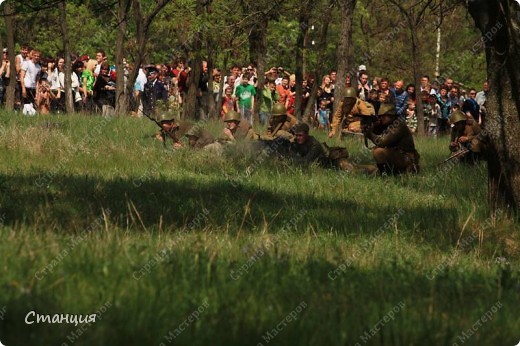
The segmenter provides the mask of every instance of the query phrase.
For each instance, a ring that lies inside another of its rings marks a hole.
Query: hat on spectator
[[[79,59],[79,60],[84,62],[85,61],[91,60],[89,59],[91,58],[87,55],[82,55]]]
[[[366,71],[367,69],[365,65],[360,65],[358,68],[359,71]]]
[[[3,53],[7,53],[8,52],[7,48],[3,48]]]
[[[158,72],[157,68],[153,65],[150,65],[146,67],[147,75],[149,75],[153,73],[158,73]]]

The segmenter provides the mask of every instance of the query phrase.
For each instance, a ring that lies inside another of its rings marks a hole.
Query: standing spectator
[[[438,134],[443,135],[447,134],[448,128],[448,120],[451,113],[451,102],[448,96],[448,90],[447,86],[441,86],[439,94],[437,98],[437,103],[440,108],[440,115],[438,119],[438,124],[437,128]]]
[[[359,77],[358,90],[358,96],[361,100],[365,101],[368,100],[369,96],[370,88],[368,84],[368,75],[365,73],[361,73]]]
[[[290,76],[289,87],[290,93],[287,99],[286,105],[287,113],[293,115],[294,115],[295,110],[294,105],[296,97],[296,88],[295,90],[296,83],[295,76],[294,74]]]
[[[280,95],[278,93],[276,89],[276,85],[274,80],[271,79],[264,85],[264,89],[262,91],[262,96],[259,115],[260,124],[264,125],[269,122],[271,116],[271,112],[274,105],[280,99]]]
[[[223,121],[224,119],[226,114],[230,111],[237,111],[236,104],[236,100],[232,93],[233,89],[233,88],[229,85],[225,87],[225,94],[223,98],[222,97],[221,110],[221,115]]]
[[[459,88],[456,86],[452,86],[449,92],[448,97],[449,97],[452,109],[456,105],[458,105],[460,110],[463,104],[463,101],[460,96],[459,92]]]
[[[231,75],[226,78],[226,81],[224,85],[224,89],[225,91],[228,87],[231,88],[232,94],[232,95],[236,95],[235,78],[235,76],[233,75]]]
[[[390,83],[388,78],[384,77],[380,79],[379,86],[379,99],[380,99],[382,103],[395,103],[395,99],[394,95],[390,90]]]
[[[52,94],[51,111],[53,112],[57,112],[59,108],[58,107],[61,102],[62,95],[61,92],[61,88],[59,78],[59,74],[58,69],[55,65],[56,61],[53,59],[47,59],[47,80],[49,84],[50,88],[50,93]]]
[[[482,91],[479,91],[476,95],[475,101],[476,100],[479,106],[480,112],[480,122],[483,126],[485,124],[486,112],[486,102],[489,89],[489,85],[487,81],[485,81],[482,87]]]
[[[408,84],[406,87],[406,92],[408,93],[408,97],[410,101],[411,99],[415,104],[416,100],[416,96],[415,85],[413,84]]]
[[[147,82],[144,87],[143,97],[142,98],[143,108],[143,112],[146,116],[150,117],[155,115],[158,100],[160,102],[166,103],[168,99],[168,94],[165,88],[163,83],[158,79],[158,69],[154,66],[149,66],[147,69]]]
[[[244,74],[241,79],[241,84],[236,88],[237,106],[241,115],[241,118],[246,120],[252,127],[253,124],[253,113],[256,90],[253,86],[249,84],[249,76],[246,74]]]
[[[4,99],[5,87],[8,83],[10,75],[10,63],[8,57],[7,50],[8,49],[4,47],[3,52],[2,60],[0,68],[0,104],[2,104]]]
[[[278,102],[285,106],[286,107],[289,96],[290,96],[289,77],[284,75],[281,80],[281,84],[277,85],[276,90],[277,88],[278,93],[280,96],[280,98]]]
[[[391,89],[395,102],[395,103],[397,114],[402,120],[406,119],[406,113],[408,106],[407,102],[409,94],[404,90],[404,84],[403,80],[399,80],[395,82],[394,88]]]
[[[88,111],[92,111],[92,105],[93,87],[95,80],[94,74],[94,70],[96,66],[96,60],[90,59],[86,64],[81,76],[81,87],[82,101],[84,110]]]
[[[36,91],[38,86],[38,81],[37,79],[41,71],[41,67],[39,63],[40,59],[40,51],[36,50],[33,50],[30,55],[30,59],[23,62],[21,67],[20,78],[22,94],[24,109],[26,105],[34,104],[36,95]]]
[[[177,80],[177,84],[179,96],[179,104],[182,104],[186,93],[188,88],[187,85],[188,74],[189,70],[190,70],[188,66],[186,66],[185,61],[182,57],[177,60],[177,66],[172,72],[174,76]]]
[[[201,68],[201,73],[199,81],[197,99],[197,104],[198,112],[196,112],[200,119],[208,119],[208,111],[209,107],[208,103],[209,83],[209,75],[208,70],[207,61],[203,61]]]
[[[216,69],[214,69],[212,74],[213,76],[212,87],[212,91],[215,104],[216,103],[218,99],[218,96],[220,92],[221,73],[220,70]]]
[[[322,102],[320,101],[325,101],[327,106],[327,110],[328,108],[330,112],[332,115],[332,110],[334,99],[334,92],[331,85],[331,80],[329,75],[325,75],[322,79],[322,82],[321,87],[322,93],[317,99],[318,106]]]
[[[462,112],[466,114],[467,117],[471,116],[474,120],[474,121],[480,125],[481,124],[480,113],[480,107],[477,102],[475,98],[476,98],[476,91],[473,87],[469,91],[469,98],[466,99],[463,104],[462,108]]]
[[[333,69],[330,73],[331,84],[331,88],[334,89],[335,89],[337,74],[338,73],[334,70]]]
[[[99,75],[102,63],[106,61],[106,54],[104,50],[98,50],[96,53],[96,65],[94,71],[94,77],[96,77]]]

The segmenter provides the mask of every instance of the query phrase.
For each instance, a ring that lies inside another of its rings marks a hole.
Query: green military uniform
[[[215,142],[215,138],[208,131],[201,128],[194,124],[185,134],[189,139],[189,143],[190,147],[196,149],[200,149],[206,147],[206,146]]]
[[[337,131],[341,131],[340,127],[344,119],[346,118],[346,127],[349,132],[361,133],[361,121],[362,117],[375,115],[373,107],[369,107],[365,102],[357,97],[357,93],[354,88],[350,87],[345,89],[345,96],[338,106],[336,111],[333,116],[329,137],[334,136]],[[352,108],[348,105],[349,103],[353,104]]]
[[[382,104],[379,110],[378,116],[385,117],[385,121],[389,121],[389,123],[383,123],[380,128],[382,132],[379,134],[375,134],[373,128],[367,129],[366,136],[376,145],[373,149],[373,155],[380,173],[394,174],[409,173],[419,173],[419,160],[420,156],[416,150],[412,134],[405,122],[397,117],[395,106],[392,104]]]

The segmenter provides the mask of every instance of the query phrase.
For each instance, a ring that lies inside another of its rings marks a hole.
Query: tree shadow
[[[316,232],[334,231],[338,234],[394,232],[392,220],[398,224],[400,230],[417,232],[423,236],[435,238],[447,229],[458,229],[457,221],[459,217],[456,210],[444,206],[404,208],[361,204],[333,195],[324,199],[314,197],[310,194],[276,193],[245,184],[233,183],[223,178],[211,180],[185,177],[174,180],[165,178],[147,179],[118,178],[111,180],[88,176],[54,175],[48,184],[41,184],[42,180],[40,175],[10,176],[0,174],[0,210],[3,223],[12,226],[17,225],[46,230],[55,230],[67,232],[78,232],[95,228],[104,228],[107,224],[125,229],[153,231],[161,229],[166,231],[211,229],[226,232],[280,232],[303,233],[311,228]]]

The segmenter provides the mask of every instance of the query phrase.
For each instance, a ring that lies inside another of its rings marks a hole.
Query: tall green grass
[[[222,156],[186,149],[174,151],[151,138],[157,127],[147,119],[90,117],[69,115],[30,118],[6,113],[0,116],[0,214],[1,220],[0,313],[0,341],[7,345],[164,345],[269,345],[454,345],[492,345],[513,344],[518,341],[519,250],[518,227],[504,212],[492,215],[486,204],[486,166],[437,166],[448,154],[446,138],[416,140],[422,158],[420,175],[382,178],[311,167],[295,167],[275,157],[260,161],[258,153],[240,145],[227,149]],[[24,324],[27,312],[91,314],[106,306],[98,322],[82,327],[63,324]],[[371,157],[359,138],[347,138],[340,144],[348,146],[353,162],[370,163]],[[468,332],[497,302],[500,306],[487,322]],[[174,330],[192,315],[183,332],[174,338]],[[221,124],[208,122],[207,128],[217,135]],[[316,133],[325,142],[325,133]],[[194,320],[193,313],[202,310]]]

